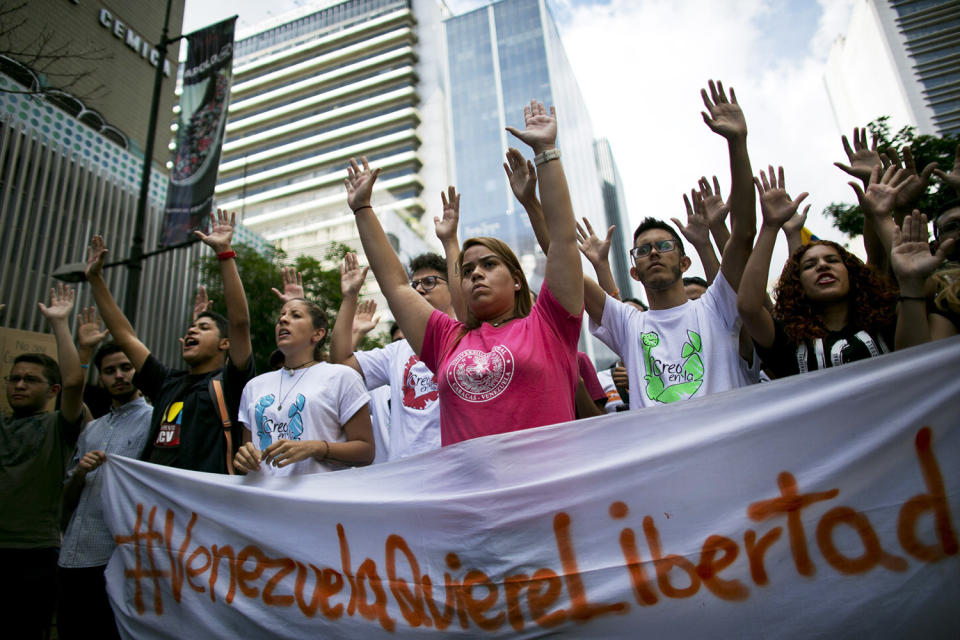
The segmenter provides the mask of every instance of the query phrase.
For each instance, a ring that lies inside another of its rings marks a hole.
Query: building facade
[[[518,255],[535,291],[543,280],[545,258],[537,245],[525,213],[513,196],[502,166],[508,147],[517,147],[530,158],[529,149],[505,131],[506,125],[524,129],[523,109],[533,98],[558,108],[558,144],[563,154],[564,167],[576,216],[588,218],[598,228],[604,228],[605,211],[593,149],[594,138],[590,118],[563,48],[554,20],[544,0],[503,0],[446,20],[447,57],[449,66],[452,137],[456,183],[463,196],[461,203],[461,237],[494,236],[506,241]]]
[[[920,134],[940,135],[960,133],[960,3],[949,0],[856,0],[847,34],[835,42],[829,55],[825,80],[838,125],[841,130],[849,132],[854,126],[861,126],[886,114],[894,131],[905,125],[915,126]]]
[[[156,64],[168,68],[161,96],[161,109],[170,108],[174,101],[176,47],[163,63],[150,43],[160,40],[164,3],[141,3],[117,10],[101,3],[75,3],[64,0],[30,0],[15,18],[19,27],[9,34],[0,61],[0,236],[0,302],[8,304],[0,323],[7,328],[44,332],[49,330],[36,305],[54,283],[52,273],[64,265],[84,261],[87,241],[95,232],[105,234],[112,262],[127,257],[132,237]],[[178,338],[191,308],[199,247],[195,246],[145,259],[136,328],[143,341],[161,358],[172,364],[179,362]],[[168,179],[163,166],[168,154],[163,143],[170,135],[165,126],[158,128],[158,151],[155,155],[148,196],[145,251],[156,247]],[[123,306],[127,269],[118,267],[106,270],[107,282]],[[170,30],[178,34],[182,18],[183,0],[172,2]],[[93,304],[87,289],[80,286],[77,307]]]
[[[349,158],[364,156],[382,171],[372,199],[386,231],[403,259],[436,247],[432,218],[442,212],[439,193],[448,183],[444,80],[442,62],[442,5],[432,0],[349,0],[323,3],[269,20],[250,31],[238,33],[228,123],[216,193],[218,206],[239,212],[246,226],[294,256],[305,254],[323,260],[331,243],[340,242],[359,252],[361,248],[353,216],[347,207],[343,181]],[[371,277],[369,291],[377,288]]]
[[[636,297],[636,282],[630,275],[630,265],[629,251],[633,246],[633,229],[631,228],[622,181],[614,159],[609,141],[605,137],[596,141],[594,145],[596,164],[602,187],[602,196],[607,228],[612,225],[616,226],[610,249],[610,262],[616,284],[623,297]],[[597,229],[598,234],[602,231]]]

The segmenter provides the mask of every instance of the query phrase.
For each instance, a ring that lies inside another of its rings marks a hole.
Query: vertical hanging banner
[[[359,469],[296,477],[225,476],[184,471],[116,457],[105,462],[104,511],[117,544],[106,573],[111,603],[125,638],[397,638],[562,636],[580,638],[956,638],[960,622],[960,337],[893,354],[681,403],[472,440],[414,457]]]
[[[225,128],[230,93],[236,16],[186,36],[188,47],[187,59],[184,67],[176,145],[169,182],[160,245],[170,246],[190,239],[193,230],[206,228],[211,210]]]

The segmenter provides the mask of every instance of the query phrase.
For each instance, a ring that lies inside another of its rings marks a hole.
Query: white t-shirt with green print
[[[593,334],[621,356],[629,376],[629,401],[631,410],[699,397],[745,385],[736,339],[731,339],[738,326],[737,295],[720,273],[700,298],[669,309],[642,312],[609,296],[605,299],[601,327],[591,323],[590,327]]]

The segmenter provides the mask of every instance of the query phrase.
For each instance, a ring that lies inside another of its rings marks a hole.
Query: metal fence
[[[49,289],[56,283],[51,274],[61,265],[85,260],[87,243],[93,234],[103,234],[110,250],[108,261],[116,261],[129,255],[138,193],[109,178],[106,170],[16,124],[0,119],[0,302],[8,305],[0,321],[3,327],[42,332],[50,331],[36,304],[47,298]],[[145,259],[135,328],[139,337],[160,360],[174,367],[181,364],[178,337],[183,336],[198,278],[196,263],[202,249],[198,244]],[[127,274],[125,266],[105,269],[105,278],[119,305],[123,308]],[[147,215],[145,251],[156,246],[163,210],[151,202]],[[77,308],[93,304],[88,285],[79,284]]]

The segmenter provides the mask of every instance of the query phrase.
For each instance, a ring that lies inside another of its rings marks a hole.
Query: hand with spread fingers
[[[949,239],[939,245],[935,254],[930,252],[929,235],[926,215],[914,210],[912,214],[905,217],[901,228],[895,230],[891,255],[891,265],[901,289],[901,296],[924,297],[927,279],[943,264],[953,247],[954,239]]]
[[[786,191],[783,166],[775,172],[774,168],[771,164],[766,175],[761,170],[759,179],[755,177],[754,181],[760,200],[763,223],[768,226],[781,228],[791,220],[796,213],[801,202],[808,196],[808,192],[803,192],[795,199],[791,200]]]
[[[939,165],[935,162],[928,163],[918,174],[911,148],[907,145],[903,150],[903,162],[894,147],[889,148],[885,154],[891,164],[903,171],[903,176],[899,178],[903,183],[897,195],[894,210],[898,212],[910,212],[926,192],[932,174]]]
[[[275,288],[270,289],[279,299],[282,304],[294,299],[305,298],[305,293],[302,282],[302,276],[295,267],[282,267],[282,278],[283,290],[281,291]]]
[[[87,258],[84,273],[86,281],[90,281],[93,278],[98,278],[102,277],[102,271],[105,258],[108,252],[102,235],[94,235],[91,239],[87,252]]]
[[[524,107],[524,115],[525,129],[521,131],[513,127],[507,126],[506,130],[532,148],[536,154],[555,146],[557,133],[557,120],[555,107],[550,107],[548,111],[542,102],[531,100],[530,105]]]
[[[81,309],[78,315],[77,338],[78,348],[83,351],[84,350],[90,353],[105,339],[109,332],[105,330],[101,331],[100,328],[101,321],[98,313],[95,307],[90,307],[85,309]]]
[[[907,185],[909,177],[907,173],[894,165],[890,165],[883,170],[881,175],[881,166],[876,166],[872,169],[866,190],[861,189],[860,185],[854,181],[848,183],[854,190],[864,214],[878,221],[890,217],[894,210],[900,193]]]
[[[41,301],[38,305],[41,312],[51,323],[60,322],[66,323],[74,306],[75,292],[71,287],[66,286],[59,282],[56,287],[50,289],[50,306],[44,305]]]
[[[873,168],[881,166],[881,159],[877,149],[877,137],[873,135],[872,145],[868,147],[867,142],[867,128],[855,128],[853,134],[853,145],[852,149],[846,135],[842,136],[842,143],[850,165],[835,161],[834,165],[850,175],[861,180],[866,186],[869,182]]]
[[[588,219],[583,217],[583,226],[576,222],[576,231],[579,250],[595,268],[599,265],[608,262],[610,247],[615,226],[609,226],[606,237],[602,240],[596,235]]]
[[[367,158],[363,155],[359,166],[354,158],[350,157],[350,163],[347,169],[348,176],[344,181],[347,192],[347,199],[348,205],[355,213],[362,208],[370,207],[371,203],[373,186],[380,173],[380,168],[371,171]]]
[[[687,216],[686,226],[678,218],[670,218],[685,239],[695,247],[702,247],[708,245],[710,241],[710,231],[700,191],[691,190],[689,199],[685,193],[683,197]]]
[[[710,80],[708,83],[709,95],[706,89],[701,89],[701,96],[707,110],[701,113],[704,121],[710,129],[728,140],[739,138],[745,138],[747,134],[747,127],[744,115],[737,101],[735,91],[731,87],[728,96],[724,89],[722,82]]]
[[[200,315],[212,309],[213,302],[208,298],[208,294],[205,285],[200,285],[195,296],[194,304],[192,312],[192,321],[196,322]]]
[[[217,208],[216,214],[212,213],[210,215],[211,226],[208,235],[196,229],[193,234],[206,244],[218,254],[226,252],[231,250],[231,245],[232,237],[236,224],[236,219],[235,212],[231,213]]]

